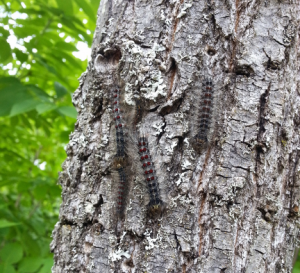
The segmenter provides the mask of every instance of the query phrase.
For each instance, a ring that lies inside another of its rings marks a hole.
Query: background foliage
[[[90,48],[92,41],[93,31],[96,24],[96,15],[100,0],[0,0],[0,135],[1,139],[0,144],[0,273],[28,273],[33,272],[50,273],[53,261],[49,248],[51,240],[51,233],[58,218],[61,190],[57,183],[58,173],[66,156],[64,148],[68,141],[68,136],[73,129],[76,119],[76,111],[71,104],[71,94],[78,86],[78,78],[86,69],[87,61],[82,61],[73,55],[79,45],[85,42]]]

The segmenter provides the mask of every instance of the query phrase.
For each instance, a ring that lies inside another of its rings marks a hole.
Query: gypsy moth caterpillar
[[[138,145],[140,159],[144,173],[144,176],[147,183],[148,193],[149,193],[150,201],[148,205],[148,208],[149,212],[153,214],[156,211],[161,210],[163,203],[160,197],[160,192],[155,170],[154,164],[151,157],[148,145],[148,141],[146,137],[144,136],[139,138]]]
[[[199,124],[198,131],[195,137],[196,142],[201,145],[202,144],[207,142],[208,141],[207,137],[211,122],[212,115],[213,99],[213,87],[211,79],[205,79],[202,86],[202,93],[200,102],[201,106],[200,105],[198,116]]]
[[[117,169],[119,178],[119,182],[117,198],[117,211],[120,216],[123,213],[125,205],[125,201],[126,197],[125,194],[128,182],[127,176],[125,170],[127,161],[126,158],[125,145],[126,145],[124,128],[125,124],[125,121],[120,108],[120,92],[119,88],[115,88],[113,92],[113,112],[115,124],[116,134],[116,145],[117,149],[114,162],[114,165]]]
[[[194,100],[196,104],[194,105],[196,109],[194,119],[195,117],[195,121],[193,125],[194,131],[193,129],[192,144],[196,151],[200,151],[205,148],[208,143],[210,139],[209,135],[210,135],[214,117],[214,98],[215,100],[214,87],[211,78],[205,78],[202,82],[201,89],[200,97],[196,96],[195,100]]]

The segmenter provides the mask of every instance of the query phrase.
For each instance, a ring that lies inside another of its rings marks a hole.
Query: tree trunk
[[[52,273],[82,272],[159,272],[223,272],[230,273],[291,272],[294,249],[297,244],[299,225],[299,159],[300,155],[299,134],[300,123],[299,106],[299,1],[254,1],[238,0],[234,1],[141,0],[137,1],[101,0],[91,59],[87,72],[80,77],[80,86],[74,94],[73,101],[79,115],[66,150],[68,156],[59,179],[63,191],[59,222],[55,226],[51,248],[55,256]]]

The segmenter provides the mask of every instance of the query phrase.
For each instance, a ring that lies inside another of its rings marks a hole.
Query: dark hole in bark
[[[86,154],[82,155],[80,159],[85,162],[87,161],[91,154],[89,153],[90,154]]]
[[[175,100],[174,100],[172,104],[170,105],[166,105],[160,109],[159,113],[163,116],[164,116],[171,113],[178,111],[179,108],[183,101],[183,98],[179,98]]]
[[[161,131],[157,138],[157,144],[158,144],[162,136],[165,132],[166,124],[165,120],[163,117],[164,124],[162,128],[162,133]]]
[[[119,48],[110,48],[105,50],[104,49],[104,54],[105,58],[107,58],[109,62],[113,63],[114,64],[118,64],[118,63],[122,56],[121,52]]]
[[[180,244],[178,238],[177,239],[177,235],[174,231],[174,236],[176,241],[176,245],[177,249],[180,248]]]
[[[103,48],[101,49],[96,53],[101,54],[96,58],[96,62],[100,65],[100,63],[104,62],[104,65],[108,65],[109,64],[114,65],[118,65],[119,62],[122,56],[121,51],[119,48],[115,47],[111,47],[107,48]]]
[[[281,271],[281,267],[280,262],[277,262],[275,266],[275,273],[280,273]]]
[[[278,167],[278,172],[281,174],[284,168],[284,165],[282,163],[282,159],[279,159],[278,162],[277,169]]]
[[[242,65],[240,66],[236,66],[234,71],[236,75],[242,75],[248,77],[253,74],[254,74],[254,70],[250,67],[252,66],[246,65]]]
[[[176,80],[177,70],[178,70],[177,65],[175,59],[171,57],[170,60],[171,64],[170,62],[169,68],[167,72],[169,80],[169,84],[168,99],[171,97],[174,85]]]
[[[230,209],[230,208],[233,204],[232,200],[231,202],[230,200],[226,205],[228,212]]]
[[[264,117],[267,104],[267,98],[269,94],[269,89],[267,89],[265,93],[262,94],[260,100],[259,117],[259,125],[258,140],[260,140],[261,139],[263,134],[265,131],[264,125],[266,120],[265,119]]]
[[[212,56],[216,54],[216,51],[213,47],[209,46],[208,45],[207,51],[208,55]]]
[[[154,112],[158,109],[160,105],[158,105],[155,107],[150,109],[149,112]]]
[[[133,260],[131,258],[129,259],[126,261],[125,260],[125,265],[127,265],[129,267],[133,268],[134,266]]]
[[[137,99],[135,100],[136,106],[136,112],[134,120],[134,124],[136,125],[142,120],[144,107],[144,103],[141,99]]]
[[[214,15],[213,13],[211,17],[212,21],[214,30],[215,32],[216,26],[216,20]]]
[[[176,72],[177,68],[177,65],[175,59],[171,57],[171,64],[170,68],[168,72],[171,72],[172,75],[172,71],[173,73]]]
[[[178,142],[177,147],[179,151],[182,151],[183,149],[183,144],[184,138],[180,136],[178,138]]]
[[[222,268],[220,272],[220,273],[224,273],[225,272],[227,268]]]
[[[103,98],[99,98],[101,99],[97,99],[94,104],[95,104],[95,108],[94,113],[95,117],[97,117],[101,115],[103,108]]]
[[[299,117],[298,115],[294,117],[293,121],[296,126],[299,126],[300,124],[300,115]]]
[[[61,220],[61,225],[67,225],[71,226],[75,225],[75,223],[71,221],[70,220],[65,218],[65,216],[63,216],[63,218]]]
[[[289,211],[288,217],[291,218],[296,218],[298,216],[299,208],[297,205],[294,205]]]
[[[102,232],[103,234],[104,228],[104,226],[102,224],[95,222],[93,222],[92,231],[95,233],[93,234],[100,235]]]
[[[267,212],[265,209],[261,208],[257,208],[261,213],[262,214],[262,218],[267,222],[270,222],[271,220],[271,216],[272,216],[270,211],[267,210]]]
[[[87,220],[83,223],[83,227],[89,228],[89,227],[93,225],[93,221],[90,219],[85,219]]]
[[[66,187],[69,187],[70,185],[70,178],[68,178],[66,182]]]
[[[280,70],[280,63],[279,63],[275,61],[271,61],[271,60],[270,58],[267,64],[267,69],[272,70]]]
[[[284,129],[283,128],[281,132],[281,136],[282,144],[284,144],[285,145],[288,140],[288,136],[286,130]]]
[[[72,185],[74,188],[79,184],[81,180],[82,168],[82,163],[81,165],[78,169],[75,179],[74,183]]]
[[[260,160],[261,162],[261,154],[265,153],[264,152],[262,145],[257,145],[256,148],[257,156],[256,157],[257,161],[261,163]]]
[[[104,202],[103,203],[103,198],[101,194],[100,195],[99,200],[95,205],[94,203],[94,207],[100,207]]]

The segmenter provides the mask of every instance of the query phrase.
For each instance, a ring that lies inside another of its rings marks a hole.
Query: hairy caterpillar
[[[117,201],[117,210],[119,214],[122,214],[125,206],[125,191],[127,184],[127,178],[125,170],[126,161],[125,144],[125,140],[124,125],[125,125],[123,117],[121,115],[120,102],[119,100],[120,96],[120,92],[118,88],[113,91],[113,110],[116,132],[116,138],[117,150],[115,158],[115,165],[117,169],[119,177],[119,181]]]
[[[149,151],[148,142],[146,137],[140,137],[139,140],[138,145],[140,157],[140,160],[142,164],[142,167],[144,171],[145,180],[147,181],[147,185],[150,198],[150,201],[148,205],[148,209],[152,212],[156,211],[156,210],[160,209],[163,204],[162,200],[160,198],[160,193],[157,178],[155,175],[155,170],[154,165],[151,159],[151,156]]]
[[[208,142],[208,135],[211,124],[212,119],[213,105],[213,87],[212,80],[208,78],[204,80],[202,86],[202,92],[200,100],[200,107],[198,113],[197,119],[199,122],[197,125],[197,129],[196,136],[194,137],[196,144],[198,147],[202,147],[204,145]]]

